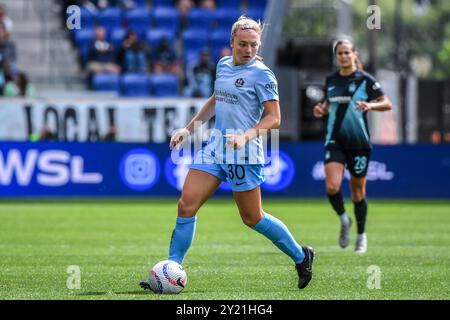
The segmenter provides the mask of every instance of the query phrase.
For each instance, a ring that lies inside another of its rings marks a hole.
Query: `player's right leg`
[[[339,217],[341,222],[341,225],[339,237],[339,244],[342,248],[346,248],[348,246],[350,238],[350,229],[352,222],[351,218],[347,215],[345,210],[343,196],[341,190],[341,186],[343,178],[345,166],[337,159],[337,161],[330,162],[326,163],[325,167],[326,183],[326,189],[329,201],[335,211]]]
[[[185,256],[193,240],[195,231],[196,219],[196,214],[199,209],[216,190],[222,181],[216,176],[211,173],[194,169],[190,169],[186,178],[183,188],[181,197],[178,202],[178,214],[174,231],[173,230],[169,251],[169,255],[168,259],[182,264]]]

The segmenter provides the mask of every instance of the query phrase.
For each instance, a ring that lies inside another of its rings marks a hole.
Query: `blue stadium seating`
[[[262,9],[264,10],[266,8],[268,0],[247,0],[248,2],[248,7],[252,9]]]
[[[218,30],[211,33],[210,37],[209,42],[211,50],[211,53],[212,59],[217,62],[220,54],[220,50],[224,47],[230,47],[230,32],[228,29],[227,31],[223,30]]]
[[[79,49],[79,53],[81,62],[83,66],[85,65],[88,59],[89,51],[89,46],[92,41],[94,38],[94,29],[92,28],[82,28],[80,29],[75,29],[74,32],[74,39],[75,43]]]
[[[119,28],[122,26],[122,12],[120,8],[112,7],[110,8],[106,8],[102,10],[98,13],[97,20],[97,22],[108,30],[111,30]]]
[[[163,38],[167,38],[168,39],[170,43],[175,43],[174,42],[176,38],[175,32],[174,34],[173,31],[164,29],[149,29],[147,32],[147,42],[152,50],[153,50],[158,47],[158,46],[160,42]]]
[[[154,8],[165,7],[175,7],[175,1],[173,0],[152,0],[152,5]]]
[[[115,51],[118,52],[120,49],[126,34],[127,30],[122,28],[117,28],[119,29],[114,29],[109,32],[108,35],[108,39],[114,46]]]
[[[217,9],[213,14],[213,21],[214,19],[216,25],[216,29],[219,29],[225,31],[227,30],[230,31],[233,24],[239,17],[241,15],[239,10],[227,9]]]
[[[128,10],[124,12],[124,19],[126,22],[128,28],[138,33],[140,38],[145,39],[147,29],[150,27],[151,21],[151,14],[149,10],[145,8],[136,8],[134,9]]]
[[[242,14],[245,14],[245,16],[249,17],[257,21],[259,20],[263,21],[264,20],[264,16],[265,10],[260,8],[255,8],[257,9],[250,9],[244,10],[243,9]]]
[[[184,54],[185,62],[188,63],[192,59],[197,58],[201,50],[209,45],[208,40],[208,30],[204,29],[188,29],[183,32],[182,37],[182,41],[184,50]]]
[[[212,16],[213,18],[212,12],[209,10],[198,8],[192,8],[188,14],[188,28],[202,28],[207,29],[211,28]]]
[[[129,73],[127,74],[123,74],[121,78],[122,95],[129,97],[142,97],[149,96],[150,94],[149,86],[148,81],[148,74],[133,74]]]
[[[175,33],[178,31],[180,20],[179,12],[174,8],[159,7],[154,10],[153,15],[154,20],[157,28],[162,29],[170,30]]]
[[[239,9],[243,1],[241,0],[216,0],[217,6],[220,9],[224,8],[231,9]]]
[[[119,76],[114,74],[105,73],[101,73],[99,74],[95,74],[92,78],[92,86],[95,91],[113,91],[119,93],[120,91],[120,85]]]
[[[94,27],[96,20],[96,13],[93,12],[83,7],[82,7],[80,11],[80,26],[82,29],[85,28],[90,28]]]
[[[157,97],[174,97],[179,95],[179,79],[177,75],[165,73],[163,74],[156,74],[149,76],[149,82],[151,89],[153,95]]]
[[[143,7],[147,5],[148,4],[148,0],[134,0],[134,2],[137,8],[138,7]]]

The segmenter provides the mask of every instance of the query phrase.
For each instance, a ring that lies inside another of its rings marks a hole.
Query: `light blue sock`
[[[254,228],[254,230],[262,234],[269,239],[283,252],[289,256],[293,260],[295,264],[301,263],[304,259],[305,255],[302,248],[295,240],[283,222],[267,213],[265,213],[262,219],[258,222]]]
[[[198,219],[194,216],[189,218],[177,217],[176,221],[176,225],[172,235],[169,252],[169,259],[177,262],[181,265],[187,252],[192,243],[194,236],[195,232],[196,220]]]

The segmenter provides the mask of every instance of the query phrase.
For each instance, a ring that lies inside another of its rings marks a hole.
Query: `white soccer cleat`
[[[361,235],[358,235],[355,247],[355,252],[358,253],[365,253],[367,250],[367,237],[365,233]]]
[[[351,217],[350,219],[349,217],[348,223],[341,223],[341,228],[340,233],[339,244],[341,248],[345,248],[349,245],[350,237],[350,230],[352,223]]]

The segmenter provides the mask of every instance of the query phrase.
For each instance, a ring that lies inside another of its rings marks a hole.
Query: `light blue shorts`
[[[264,174],[264,164],[254,164],[250,165],[240,164],[239,165],[233,164],[217,164],[206,161],[206,163],[194,163],[190,165],[190,169],[194,169],[209,173],[221,180],[230,182],[232,190],[236,192],[242,192],[251,190],[257,187],[265,181]]]

